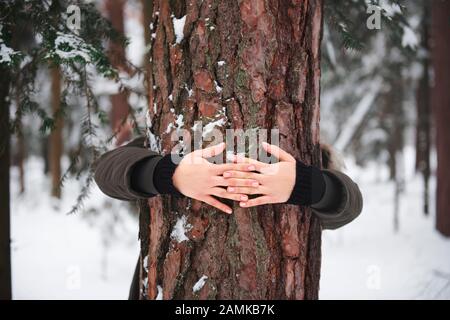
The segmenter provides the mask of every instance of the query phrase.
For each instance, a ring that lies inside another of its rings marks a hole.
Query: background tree
[[[420,63],[422,67],[422,74],[419,80],[416,91],[417,107],[416,142],[416,170],[422,174],[424,183],[424,191],[423,195],[424,201],[423,210],[426,216],[429,214],[429,181],[431,173],[430,153],[432,148],[431,129],[431,104],[430,81],[429,77],[430,71],[429,29],[430,27],[430,2],[424,0],[422,4],[423,8],[421,26],[421,47],[422,51],[420,57]]]
[[[3,84],[0,88],[0,201],[2,205],[0,207],[0,289],[0,299],[11,299],[12,295],[11,290],[11,269],[10,246],[10,199],[9,178],[10,156],[10,152],[9,109],[8,92],[10,81],[10,76],[9,71],[0,63],[0,71],[2,75]]]
[[[60,198],[61,196],[61,182],[60,184],[61,176],[61,158],[63,154],[63,117],[60,113],[62,112],[61,103],[61,80],[59,67],[56,66],[50,69],[51,77],[51,101],[53,117],[56,119],[53,130],[50,134],[49,145],[49,161],[50,173],[52,177],[52,188],[51,192],[53,197]]]
[[[116,135],[116,145],[120,145],[131,137],[132,131],[130,127],[126,121],[130,112],[130,107],[128,103],[128,95],[126,90],[120,90],[119,92],[110,96],[111,104],[110,121],[112,130]],[[113,27],[120,35],[124,36],[124,12],[125,0],[105,0],[105,6],[107,15]],[[111,41],[109,44],[109,57],[113,66],[123,72],[130,74],[131,70],[127,63],[124,43],[120,41]]]
[[[437,169],[437,186],[436,203],[437,217],[436,222],[437,230],[441,232],[444,236],[450,237],[450,202],[449,198],[450,190],[450,172],[448,165],[450,162],[450,154],[449,150],[450,142],[450,128],[448,124],[450,119],[450,92],[448,88],[450,87],[450,44],[448,40],[450,33],[450,1],[444,1],[434,0],[432,3],[432,21],[431,25],[432,47],[432,55],[434,74],[434,85],[432,91],[432,102],[434,118],[436,129]]]

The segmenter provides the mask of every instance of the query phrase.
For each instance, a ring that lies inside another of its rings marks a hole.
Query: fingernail
[[[248,170],[253,171],[256,169],[255,166],[252,165],[248,167]]]
[[[246,201],[248,199],[247,196],[241,196],[241,200],[244,201]]]
[[[232,212],[232,210],[227,210],[226,212],[229,214],[233,213]]]
[[[234,192],[235,190],[235,188],[231,187],[229,187],[228,190],[230,192]]]
[[[252,185],[254,187],[258,187],[259,185],[259,183],[257,182],[253,182]]]
[[[231,175],[231,173],[229,172],[224,172],[223,176],[226,177],[230,177]]]
[[[241,207],[245,207],[246,205],[246,203],[245,202],[241,202],[240,205]]]

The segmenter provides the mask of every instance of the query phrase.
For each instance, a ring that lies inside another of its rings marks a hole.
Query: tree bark
[[[116,145],[120,145],[131,138],[131,127],[126,122],[129,112],[129,107],[127,97],[128,96],[126,91],[122,91],[118,93],[110,96],[112,106],[110,118],[111,120],[111,126],[113,131],[116,135]],[[105,5],[108,17],[114,29],[122,35],[124,34],[124,12],[125,0],[106,0]],[[112,41],[109,45],[109,57],[113,66],[124,72],[128,72],[130,71],[126,63],[126,56],[125,49],[120,43]]]
[[[61,77],[59,67],[51,67],[51,79],[52,83],[51,90],[51,99],[52,111],[55,118],[55,128],[51,131],[49,142],[50,142],[49,149],[49,165],[52,182],[52,189],[51,193],[53,197],[60,198],[61,196],[61,187],[60,183],[61,177],[61,159],[63,151],[63,116],[61,113]]]
[[[437,195],[436,204],[437,214],[436,224],[437,230],[447,237],[450,237],[450,170],[449,166],[450,160],[450,128],[449,124],[450,120],[450,40],[450,1],[444,1],[434,0],[432,3],[432,56],[434,71],[434,86],[432,92],[432,105],[436,129],[437,169]]]
[[[2,84],[0,87],[0,205],[0,291],[0,300],[12,299],[11,272],[10,241],[10,176],[9,172],[10,166],[10,147],[9,114],[9,102],[7,98],[10,85],[10,75],[8,70],[4,67],[0,65],[0,71],[2,75]]]
[[[208,0],[173,1],[155,0],[153,4],[153,32],[151,52],[152,63],[149,87],[149,145],[157,150],[159,138],[162,153],[169,153],[176,142],[170,142],[171,131],[176,130],[175,120],[183,116],[183,129],[191,129],[197,119],[204,125],[222,118],[226,124],[221,129],[279,128],[280,132],[280,146],[304,162],[320,166],[319,127],[320,65],[320,45],[322,29],[322,1]],[[141,203],[140,228],[141,250],[141,298],[154,300],[159,291],[164,299],[318,299],[320,263],[321,228],[319,222],[308,208],[289,205],[269,205],[246,209],[234,206],[233,215],[226,215],[194,200],[159,196]],[[186,234],[189,240],[178,242],[170,236],[175,224],[183,215],[191,226]],[[174,29],[173,20],[185,17],[182,41]],[[200,291],[193,292],[193,286],[203,275],[208,277]]]

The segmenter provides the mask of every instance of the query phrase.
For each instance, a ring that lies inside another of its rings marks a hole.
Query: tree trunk
[[[149,145],[163,153],[168,154],[176,142],[171,142],[169,126],[176,130],[175,120],[183,119],[183,129],[192,129],[195,120],[201,120],[203,125],[222,119],[228,123],[220,129],[279,128],[281,147],[303,161],[320,166],[319,127],[320,63],[320,46],[322,27],[322,1],[204,0],[176,1],[154,0],[153,7],[152,67],[149,88]],[[141,204],[140,227],[141,253],[141,298],[154,299],[160,293],[163,299],[317,299],[319,286],[321,229],[319,222],[308,208],[289,205],[270,205],[246,209],[235,206],[232,215],[225,215],[206,205],[187,199],[178,199],[167,196],[159,196]],[[188,240],[179,242],[170,236],[176,222],[183,223],[182,216],[191,227],[186,234]],[[207,278],[203,287],[194,294],[193,286],[204,274]],[[174,23],[181,26],[184,17],[183,39],[180,32],[174,32]]]
[[[421,60],[423,71],[418,86],[416,95],[417,107],[416,140],[416,171],[421,173],[424,182],[423,199],[423,211],[425,215],[429,215],[429,189],[430,167],[431,132],[431,118],[430,95],[429,66],[429,58],[428,54],[429,50],[428,42],[429,36],[429,3],[425,1],[423,5],[422,32],[422,42],[421,46],[426,50],[427,54]]]
[[[129,108],[126,91],[122,91],[116,94],[110,96],[112,106],[110,118],[113,132],[116,133],[116,145],[120,145],[131,138],[131,127],[126,122],[129,112]],[[124,34],[124,10],[125,0],[106,0],[105,5],[108,17],[113,27],[122,35]],[[126,63],[126,57],[125,48],[118,42],[113,42],[109,43],[110,49],[109,57],[113,66],[124,72],[129,72],[129,69]]]
[[[53,67],[51,70],[51,82],[52,80],[51,93],[52,97],[51,100],[53,114],[56,119],[55,126],[50,135],[49,156],[49,164],[52,181],[52,188],[51,195],[59,199],[61,196],[61,187],[60,183],[61,177],[61,159],[63,151],[63,116],[61,113],[60,97],[61,93],[61,79],[59,67]]]
[[[19,133],[17,136],[17,153],[18,151],[17,157],[18,163],[17,161],[17,166],[19,170],[19,178],[20,194],[23,194],[25,191],[25,172],[24,163],[26,155],[24,137],[22,131],[22,125],[20,122],[19,127],[20,125]]]
[[[450,237],[450,170],[449,166],[450,162],[450,89],[450,44],[449,40],[450,36],[450,1],[442,1],[434,0],[432,3],[432,27],[431,29],[433,42],[432,51],[432,56],[434,71],[434,84],[432,101],[432,105],[436,129],[436,144],[438,165],[437,166],[437,197],[436,201],[437,217],[436,224],[437,228],[444,236]]]
[[[0,72],[2,76],[2,84],[0,87],[0,300],[12,299],[11,278],[10,238],[10,176],[9,172],[10,166],[10,143],[9,120],[9,102],[7,98],[10,85],[10,78],[9,71],[0,65]]]

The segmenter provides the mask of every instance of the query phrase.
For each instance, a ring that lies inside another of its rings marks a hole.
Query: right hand
[[[228,206],[219,201],[212,196],[229,199],[240,202],[248,200],[248,196],[244,194],[228,192],[225,187],[231,186],[236,187],[255,187],[259,185],[256,180],[250,179],[226,179],[222,176],[225,171],[250,171],[254,170],[254,166],[244,163],[236,163],[214,164],[206,160],[223,152],[225,148],[225,142],[220,144],[210,147],[204,149],[196,150],[188,154],[182,159],[174,173],[172,178],[174,186],[178,189],[179,192],[188,197],[202,201],[220,210],[230,214],[232,213],[232,209]]]

